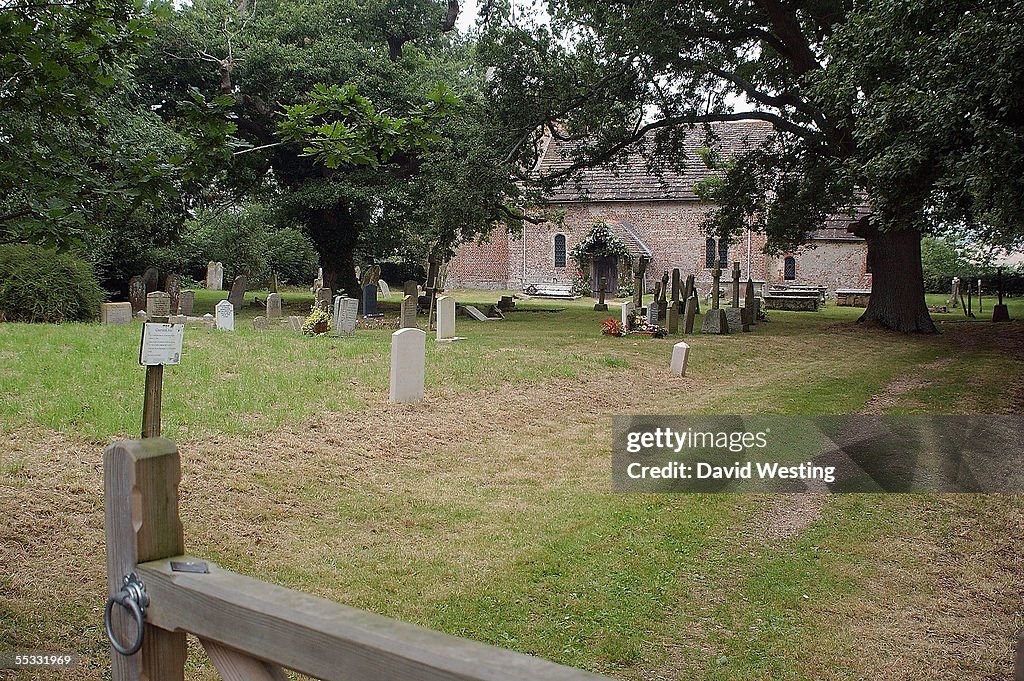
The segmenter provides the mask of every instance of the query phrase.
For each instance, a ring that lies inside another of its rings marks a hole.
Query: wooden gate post
[[[133,572],[138,563],[177,556],[184,553],[183,532],[178,513],[178,486],[180,479],[180,458],[176,446],[168,439],[157,437],[113,443],[104,450],[104,476],[106,565],[109,596],[121,591],[123,577]],[[185,633],[162,630],[146,624],[141,651],[127,658],[112,650],[112,681],[183,681],[186,652]],[[135,636],[135,625],[121,606],[114,606],[113,630],[124,644]]]

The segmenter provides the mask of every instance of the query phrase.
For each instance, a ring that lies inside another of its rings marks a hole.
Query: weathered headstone
[[[170,306],[171,314],[177,314],[179,309],[181,293],[180,278],[174,274],[168,274],[165,278],[164,289],[170,297]]]
[[[685,308],[683,328],[685,334],[692,334],[694,330],[695,317],[697,312],[698,300],[696,293],[694,291],[686,301]]]
[[[497,304],[498,309],[503,312],[509,312],[515,310],[515,302],[512,296],[501,296]]]
[[[647,320],[648,326],[656,326],[659,321],[659,310],[660,306],[657,298],[655,297],[650,302],[647,309]]]
[[[413,296],[414,298],[418,297],[418,289],[419,283],[415,280],[408,280],[404,282],[404,296]]]
[[[363,313],[364,317],[372,317],[379,316],[377,305],[377,285],[373,283],[368,283],[363,288]]]
[[[121,302],[117,303],[101,303],[101,324],[130,324],[133,318],[133,312],[131,303],[127,302]]]
[[[147,313],[145,310],[141,310],[136,313],[136,317],[142,321],[146,321],[148,317]]]
[[[671,305],[677,308],[677,312],[681,312],[680,297],[682,285],[681,274],[679,268],[673,268],[672,272],[671,295]]]
[[[661,280],[660,295],[659,300],[660,306],[663,310],[667,301],[667,296],[669,281],[669,272],[667,271],[663,271],[663,275]]]
[[[607,285],[607,277],[600,277],[599,302],[595,304],[594,309],[596,311],[607,311],[608,307],[605,301]]]
[[[745,313],[743,308],[735,307],[728,307],[724,311],[729,333],[739,333],[745,331],[749,331],[749,326],[745,321]]]
[[[233,305],[236,312],[241,309],[244,301],[244,296],[247,289],[247,277],[244,275],[237,275],[234,280],[227,300]]]
[[[234,331],[234,315],[235,309],[231,302],[227,300],[221,300],[216,304],[215,309],[216,327],[221,330]]]
[[[681,299],[684,305],[688,302],[690,298],[695,292],[695,278],[694,274],[689,274],[685,281]]]
[[[400,328],[417,328],[416,318],[417,304],[417,297],[414,295],[405,294],[401,303],[400,324]]]
[[[269,322],[267,318],[263,316],[256,316],[252,321],[253,329],[259,331],[265,331],[269,329]]]
[[[456,305],[455,299],[449,296],[440,296],[436,299],[437,311],[437,321],[436,340],[447,340],[455,337],[455,327]]]
[[[739,308],[740,277],[741,273],[740,264],[737,260],[733,265],[732,274],[732,303],[731,307],[735,308]]]
[[[134,276],[129,280],[128,289],[129,300],[134,314],[145,309],[146,305],[146,292],[144,282],[142,276]]]
[[[171,315],[170,297],[168,293],[161,291],[155,291],[148,294],[146,298],[147,302],[146,307],[147,318],[161,317],[165,318]]]
[[[280,293],[270,293],[267,298],[266,305],[266,317],[269,319],[279,319],[282,315],[282,301]]]
[[[757,316],[756,301],[754,291],[754,285],[752,279],[748,278],[746,285],[744,300],[744,308],[746,311],[747,323],[752,325],[757,323]]]
[[[223,264],[220,262],[209,261],[208,264],[206,279],[206,288],[209,290],[223,290],[223,279],[224,273]]]
[[[390,378],[390,394],[389,398],[392,403],[418,403],[424,398],[425,353],[425,343],[426,333],[419,328],[405,328],[397,331],[392,335]]]
[[[168,319],[169,324],[185,324],[188,320],[186,316],[182,315],[171,315]]]
[[[182,291],[179,303],[179,312],[181,315],[190,316],[193,312],[195,292],[191,290]]]
[[[345,297],[336,297],[335,302],[336,310],[334,328],[336,333],[343,335],[350,335],[354,333],[357,322],[357,316],[359,303],[357,299]]]
[[[315,292],[315,304],[317,308],[330,312],[333,292],[330,288],[322,287]]]
[[[725,334],[730,333],[725,311],[719,308],[720,300],[720,281],[722,272],[720,260],[716,260],[715,266],[712,272],[713,285],[712,292],[712,308],[704,315],[702,327],[702,333],[709,334]]]
[[[304,317],[298,316],[293,315],[288,317],[288,325],[290,330],[295,331],[301,332],[303,325],[304,321]]]
[[[666,315],[667,321],[668,333],[673,335],[678,334],[679,328],[679,318],[680,316],[677,301],[672,300],[668,306]]]
[[[624,329],[629,330],[629,318],[633,311],[634,307],[633,303],[630,301],[626,301],[621,304],[621,323]]]
[[[272,275],[269,285],[269,293],[278,293],[279,285],[278,276],[275,271]]]
[[[152,292],[159,290],[159,272],[156,268],[151,266],[146,268],[142,276],[145,287],[145,291],[147,295]]]
[[[685,377],[689,351],[688,343],[682,342],[674,344],[670,366],[670,369],[673,374],[681,377]]]
[[[951,284],[951,297],[948,304],[951,306],[957,306],[960,301],[960,281],[959,277],[953,277]]]
[[[646,256],[640,256],[636,269],[634,272],[634,295],[633,304],[635,309],[639,310],[643,308],[643,295],[644,275],[647,267],[650,261]]]
[[[386,281],[382,279],[377,281],[380,293],[381,296],[386,298],[391,295],[390,288]]]

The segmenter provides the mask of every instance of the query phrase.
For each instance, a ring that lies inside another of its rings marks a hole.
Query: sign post
[[[160,437],[161,431],[162,379],[164,365],[179,365],[183,341],[184,324],[146,322],[143,326],[143,331],[140,348],[140,364],[146,367],[145,389],[142,425],[142,438]]]

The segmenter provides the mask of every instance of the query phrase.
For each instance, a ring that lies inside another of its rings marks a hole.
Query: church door
[[[592,294],[595,298],[600,296],[600,281],[603,276],[607,281],[607,291],[606,296],[610,298],[615,296],[617,289],[618,276],[617,275],[617,262],[618,258],[614,256],[594,256],[593,261]]]

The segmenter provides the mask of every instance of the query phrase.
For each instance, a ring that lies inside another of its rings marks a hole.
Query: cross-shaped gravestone
[[[715,265],[712,271],[712,278],[713,282],[712,291],[712,309],[718,309],[720,306],[720,280],[722,272],[720,260],[716,260]]]
[[[599,302],[594,307],[594,311],[607,311],[608,307],[605,300],[607,285],[607,277],[601,277],[599,282],[600,286],[599,291]]]
[[[739,302],[740,276],[741,272],[740,268],[740,264],[737,260],[733,265],[732,274],[732,303],[731,307],[735,308],[739,308]]]

